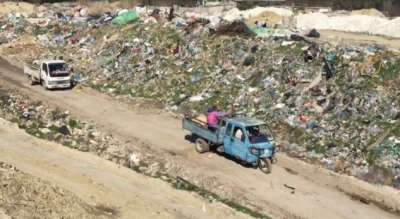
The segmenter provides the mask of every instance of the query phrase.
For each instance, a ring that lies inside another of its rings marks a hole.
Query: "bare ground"
[[[160,156],[170,160],[185,168],[179,173],[195,177],[202,176],[203,180],[213,180],[220,183],[220,189],[233,199],[245,199],[261,211],[275,218],[321,218],[321,214],[328,218],[336,219],[353,218],[398,218],[399,216],[381,209],[376,205],[393,210],[400,210],[400,191],[384,186],[380,187],[372,185],[350,177],[333,173],[301,161],[290,159],[283,155],[278,155],[278,162],[271,175],[266,175],[257,170],[245,168],[232,161],[211,153],[200,155],[195,152],[192,144],[184,139],[188,132],[181,130],[181,121],[164,114],[145,114],[130,105],[118,103],[114,99],[87,88],[80,92],[74,90],[60,91],[45,91],[38,86],[30,87],[20,68],[13,67],[3,60],[0,64],[0,78],[7,86],[16,87],[21,91],[27,93],[33,98],[56,105],[62,109],[68,109],[79,117],[96,121],[110,132],[124,139],[143,143]],[[296,187],[296,192],[292,193],[284,184]],[[359,197],[369,200],[367,204],[351,197]],[[291,169],[299,174],[294,174],[286,169]],[[36,174],[40,174],[39,169]]]
[[[53,142],[49,142],[33,137],[21,130],[16,125],[4,120],[0,120],[0,162],[0,195],[0,217],[6,215],[16,218],[94,218],[199,218],[248,218],[250,217],[234,210],[218,202],[210,203],[188,192],[176,190],[162,180],[146,177],[131,170],[91,154],[73,150]],[[24,172],[34,175],[35,177],[16,171],[14,164]],[[13,165],[7,165],[2,162]]]
[[[49,182],[24,173],[15,168],[14,166],[0,162],[0,218],[4,219],[15,218],[80,218],[84,219],[99,218],[110,218],[113,217],[100,209],[106,209],[104,206],[91,206],[81,200],[70,192],[53,185]]]
[[[321,41],[340,42],[340,43],[352,46],[355,45],[373,45],[375,44],[386,45],[388,49],[392,50],[393,51],[400,52],[400,40],[399,38],[395,38],[379,36],[371,35],[367,35],[360,33],[353,33],[340,31],[328,30],[318,30],[319,33],[320,31],[321,37],[317,40]]]

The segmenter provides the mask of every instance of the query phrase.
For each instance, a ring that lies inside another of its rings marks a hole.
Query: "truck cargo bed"
[[[40,77],[40,68],[37,66],[32,65],[25,62],[24,65],[24,74],[31,76],[34,78],[38,80]]]
[[[218,144],[222,142],[219,142],[218,134],[213,132],[213,131],[208,130],[206,125],[205,124],[200,122],[193,119],[188,118],[184,118],[182,122],[182,125],[183,129],[190,131],[190,132],[212,142],[214,144]]]

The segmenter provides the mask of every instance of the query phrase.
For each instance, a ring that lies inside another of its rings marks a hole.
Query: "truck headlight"
[[[264,154],[269,154],[270,152],[270,150],[268,149],[264,149]]]
[[[259,149],[255,148],[250,148],[249,150],[251,154],[259,154]]]

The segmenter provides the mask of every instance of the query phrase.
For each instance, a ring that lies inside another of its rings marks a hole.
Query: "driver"
[[[248,131],[249,138],[251,142],[256,142],[256,137],[259,136],[260,133],[258,128],[252,127],[248,127],[247,131]]]
[[[259,130],[258,129],[253,127],[249,127],[248,129],[248,133],[250,137],[255,137],[259,135]]]

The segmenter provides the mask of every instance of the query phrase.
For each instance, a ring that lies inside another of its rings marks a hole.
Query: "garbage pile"
[[[47,106],[41,102],[28,99],[27,97],[15,91],[0,89],[0,117],[17,124],[28,133],[39,138],[57,142],[69,147],[83,151],[91,151],[97,155],[102,156],[114,161],[120,159],[124,160],[131,152],[127,151],[121,151],[122,147],[117,150],[114,149],[122,143],[111,135],[101,130],[96,129],[95,124],[77,120],[67,111],[62,112],[55,107]]]
[[[347,173],[374,183],[384,184],[400,188],[400,131],[399,86],[400,56],[381,45],[344,45],[333,42],[314,42],[315,38],[306,37],[282,26],[263,28],[252,27],[240,20],[213,22],[203,17],[177,15],[155,10],[141,15],[135,11],[130,10],[90,15],[90,9],[85,19],[54,19],[44,26],[28,24],[24,34],[35,35],[37,43],[47,48],[47,53],[43,52],[29,57],[20,52],[16,58],[33,61],[51,53],[62,54],[68,59],[82,84],[90,86],[114,96],[122,96],[127,98],[144,97],[164,102],[167,110],[204,112],[209,105],[217,105],[222,108],[245,112],[268,121],[276,132],[284,151],[293,157],[323,164],[328,168]],[[319,37],[315,30],[309,30],[308,35]]]

